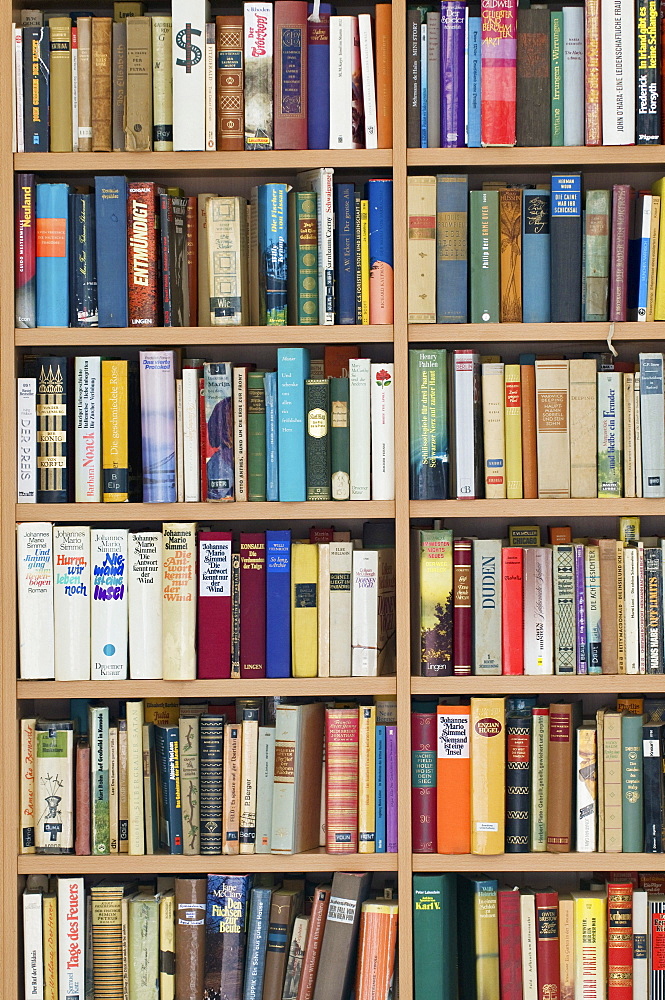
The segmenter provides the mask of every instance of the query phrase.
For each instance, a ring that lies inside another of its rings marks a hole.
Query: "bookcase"
[[[410,676],[409,524],[442,518],[460,534],[488,533],[511,522],[562,520],[597,525],[622,514],[661,515],[664,506],[657,500],[607,500],[409,501],[408,352],[410,344],[489,345],[512,354],[542,344],[603,343],[608,336],[608,324],[530,324],[414,326],[407,325],[407,177],[410,172],[469,171],[472,187],[479,178],[505,176],[543,180],[553,168],[583,169],[598,180],[621,175],[645,186],[664,171],[661,146],[618,147],[406,149],[406,0],[393,0],[393,148],[376,150],[171,153],[12,153],[10,25],[17,15],[7,0],[0,0],[2,39],[0,46],[0,202],[5,220],[0,275],[0,450],[2,460],[0,557],[3,577],[0,736],[3,748],[0,775],[3,931],[0,967],[5,1000],[22,999],[20,951],[21,931],[17,897],[23,875],[42,872],[87,874],[297,870],[382,870],[398,872],[400,998],[412,997],[411,875],[415,871],[524,871],[665,868],[664,855],[597,854],[580,859],[575,853],[484,856],[411,854],[411,768],[409,742],[411,695],[553,694],[612,694],[631,686],[624,676],[423,678]],[[303,856],[177,857],[169,855],[96,857],[19,855],[17,850],[18,782],[17,717],[39,710],[40,702],[67,698],[73,693],[67,683],[18,681],[15,581],[15,523],[24,519],[63,522],[148,524],[165,520],[213,521],[235,526],[242,522],[358,522],[372,518],[395,519],[397,578],[397,677],[172,682],[127,680],[109,687],[95,680],[76,684],[76,697],[138,698],[157,693],[178,696],[337,695],[396,694],[400,745],[398,761],[399,813],[399,854],[342,855],[335,858],[316,851]],[[176,345],[233,347],[242,345],[250,355],[262,345],[356,343],[373,347],[395,362],[395,502],[365,502],[229,504],[214,508],[207,504],[45,505],[16,505],[16,456],[15,379],[18,358],[27,348],[58,348],[64,351]],[[14,171],[33,171],[48,179],[124,172],[133,177],[164,179],[196,191],[208,189],[212,177],[241,178],[243,187],[324,164],[352,177],[392,173],[394,205],[394,326],[157,328],[151,329],[14,329],[12,228]],[[660,323],[615,324],[613,340],[630,342],[635,351],[663,337]],[[662,691],[662,678],[642,676],[636,686],[645,691]],[[344,0],[337,6],[341,13],[368,11],[369,6]],[[70,9],[55,0],[41,0],[46,13]],[[106,4],[93,4],[94,13],[106,13]],[[148,0],[148,12],[161,6]]]

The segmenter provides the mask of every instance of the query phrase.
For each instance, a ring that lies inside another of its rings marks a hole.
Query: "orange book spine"
[[[362,906],[359,932],[358,961],[356,975],[355,1000],[378,1000],[389,995],[394,970],[398,915],[398,904],[396,900],[378,899],[364,902]]]
[[[468,706],[438,706],[437,711],[437,851],[443,854],[466,854],[470,852],[470,776],[469,731],[470,710]]]
[[[517,189],[507,189],[499,191],[500,255],[500,321],[522,323],[522,285],[521,280],[522,258],[522,191]]]
[[[331,893],[331,885],[321,885],[316,888],[313,899],[310,920],[304,952],[302,967],[297,996],[297,1000],[312,1000],[319,963],[321,947]]]
[[[378,149],[391,149],[393,144],[392,127],[393,108],[392,93],[392,4],[376,4],[375,11],[376,68],[376,86]]]
[[[358,768],[359,722],[357,709],[326,709],[326,851],[331,854],[356,853],[358,848]]]
[[[523,499],[536,499],[538,495],[537,480],[536,420],[535,389],[535,372],[534,365],[521,365],[522,409],[522,449],[523,471]]]

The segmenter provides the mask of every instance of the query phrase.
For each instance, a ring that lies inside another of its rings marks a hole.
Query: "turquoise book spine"
[[[277,365],[278,413],[279,501],[306,501],[305,428],[305,382],[309,377],[310,361],[308,348],[278,348]]]

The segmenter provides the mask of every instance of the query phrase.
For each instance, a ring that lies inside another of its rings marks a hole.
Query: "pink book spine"
[[[481,0],[481,142],[483,146],[513,146],[516,141],[516,73],[517,51],[517,0]]]

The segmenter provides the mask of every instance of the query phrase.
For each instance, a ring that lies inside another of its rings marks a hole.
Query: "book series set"
[[[390,4],[376,4],[374,18],[370,13],[338,16],[332,4],[290,0],[242,3],[242,14],[225,14],[211,19],[208,0],[172,0],[165,12],[144,16],[146,4],[114,4],[114,16],[91,16],[88,11],[66,16],[45,15],[40,11],[24,11],[21,21],[12,24],[15,152],[205,151],[226,150],[374,149],[392,147],[392,12]]]

